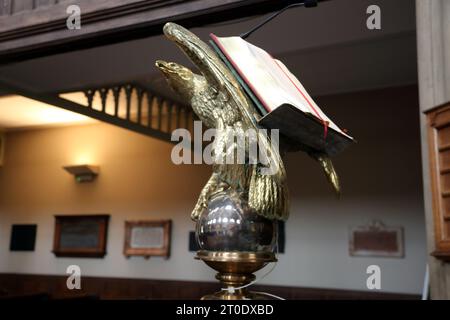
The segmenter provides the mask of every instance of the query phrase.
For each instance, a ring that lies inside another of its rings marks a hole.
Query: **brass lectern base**
[[[197,252],[196,258],[204,261],[209,266],[218,272],[216,277],[221,283],[223,288],[230,288],[230,290],[224,290],[202,297],[202,300],[242,300],[246,299],[257,300],[268,300],[271,299],[267,296],[252,292],[247,290],[247,287],[240,289],[233,289],[247,285],[255,279],[253,273],[259,270],[271,262],[277,261],[273,252],[228,252],[208,251],[202,250]]]

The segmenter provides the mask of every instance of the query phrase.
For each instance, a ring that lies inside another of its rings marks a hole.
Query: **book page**
[[[222,38],[212,35],[213,40],[219,47],[227,58],[260,101],[269,113],[273,110],[283,104],[290,104],[298,109],[315,117],[320,121],[327,121],[330,128],[352,139],[351,137],[346,134],[335,124],[325,114],[316,104],[300,82],[287,68],[281,61],[273,59],[272,56],[262,49],[251,44],[239,37],[226,37]]]

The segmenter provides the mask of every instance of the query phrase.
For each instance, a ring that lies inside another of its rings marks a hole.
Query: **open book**
[[[218,37],[211,33],[211,44],[236,77],[257,108],[262,117],[259,122],[262,126],[272,129],[279,129],[281,134],[293,141],[307,146],[315,150],[324,152],[330,155],[335,155],[353,142],[353,138],[344,132],[332,121],[326,115],[317,105],[299,81],[287,68],[281,61],[275,59],[268,53],[262,49],[251,44],[239,37]]]

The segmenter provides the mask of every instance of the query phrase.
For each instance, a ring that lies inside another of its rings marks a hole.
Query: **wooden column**
[[[450,2],[445,0],[416,0],[417,41],[418,57],[419,97],[420,95],[422,150],[424,196],[425,216],[428,246],[430,275],[431,297],[435,299],[450,299],[450,264],[431,255],[437,250],[433,206],[433,195],[430,169],[429,144],[427,138],[427,121],[425,112],[450,101]]]

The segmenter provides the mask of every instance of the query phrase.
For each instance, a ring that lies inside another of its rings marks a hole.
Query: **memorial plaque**
[[[403,227],[388,227],[379,221],[375,221],[366,226],[350,227],[349,252],[351,256],[368,256],[391,257],[404,257]]]
[[[61,216],[55,216],[55,223],[54,246],[53,253],[59,257],[103,257],[106,253],[107,227],[108,227],[109,215],[71,215]]]
[[[125,232],[124,255],[128,257],[133,256],[143,256],[147,258],[151,256],[163,256],[168,258],[170,254],[170,244],[171,220],[160,220],[156,221],[125,221]]]

